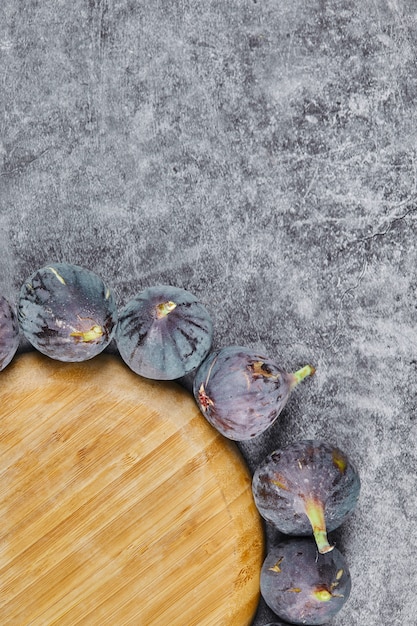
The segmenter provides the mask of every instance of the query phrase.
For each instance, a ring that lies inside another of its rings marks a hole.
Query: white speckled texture
[[[261,348],[290,370],[311,361],[318,373],[296,389],[279,422],[263,436],[242,446],[251,470],[271,450],[301,437],[327,438],[351,455],[362,476],[362,494],[356,514],[333,537],[351,566],[352,593],[347,605],[333,621],[334,626],[413,626],[417,623],[416,590],[417,455],[416,386],[417,358],[416,231],[417,201],[417,6],[414,0],[278,0],[71,0],[1,0],[0,9],[0,243],[2,255],[1,293],[14,300],[24,279],[47,262],[64,260],[89,267],[114,288],[120,304],[147,286],[159,283],[180,286],[197,295],[213,316],[216,346],[238,344]],[[273,621],[273,616],[261,605],[255,626]]]

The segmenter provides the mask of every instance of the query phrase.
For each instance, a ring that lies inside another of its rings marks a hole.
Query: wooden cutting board
[[[80,364],[60,363],[34,352],[18,356],[0,375],[0,625],[5,626],[93,625],[124,626],[243,626],[251,623],[259,597],[259,574],[264,555],[263,528],[251,497],[250,477],[235,444],[222,437],[202,417],[191,395],[177,384],[150,381],[133,374],[117,356],[103,355]]]

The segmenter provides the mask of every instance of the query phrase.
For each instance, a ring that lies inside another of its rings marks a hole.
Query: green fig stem
[[[311,524],[314,536],[318,549],[321,554],[324,554],[333,550],[334,546],[330,545],[328,541],[323,503],[316,498],[310,498],[305,500],[304,506],[306,514]]]
[[[170,312],[176,308],[176,303],[172,301],[167,301],[156,305],[156,315],[158,319],[160,319],[167,316]]]
[[[315,599],[321,602],[327,602],[332,599],[333,595],[329,590],[323,587],[318,587],[313,591],[313,595]]]
[[[306,365],[300,369],[295,372],[291,374],[292,380],[290,384],[291,388],[293,388],[306,378],[314,375],[316,370],[314,366],[310,365]]]
[[[74,338],[77,342],[90,343],[94,342],[100,339],[104,334],[103,328],[99,325],[93,325],[91,328],[85,331],[74,331],[69,335]]]

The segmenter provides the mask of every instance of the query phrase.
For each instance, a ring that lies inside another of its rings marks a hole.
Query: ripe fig
[[[327,537],[327,532],[335,529],[340,526],[356,507],[360,491],[360,479],[357,471],[352,463],[340,449],[326,442],[317,440],[302,440],[294,443],[280,450],[276,450],[266,457],[256,469],[253,476],[252,487],[255,503],[261,515],[283,533],[291,535],[301,535],[314,534],[319,552],[324,553],[332,549]]]
[[[270,550],[262,566],[260,583],[261,593],[266,603],[276,615],[292,624],[313,626],[325,624],[340,611],[349,597],[351,589],[351,576],[345,559],[338,549],[325,554],[318,553],[315,542],[308,538],[295,538],[281,542]]]
[[[128,366],[135,372],[144,377],[161,380],[171,380],[180,378],[188,374],[198,367],[210,350],[213,332],[212,321],[207,311],[194,295],[183,289],[172,286],[161,285],[147,288],[127,303],[120,313],[116,331],[116,343],[121,356]]]
[[[238,346],[230,346],[211,353],[196,372],[193,385],[194,396],[201,411],[208,421],[227,438],[240,441],[249,439],[258,435],[264,431],[275,421],[285,405],[292,389],[304,378],[313,374],[315,370],[312,366],[308,365],[294,373],[288,373],[267,357],[253,350]]]
[[[114,333],[117,316],[116,302],[111,292],[96,274],[84,268],[66,263],[52,263],[33,273],[21,288],[18,309],[18,318],[24,335],[37,350],[50,357],[62,361],[81,361],[89,359],[102,352],[109,343]]]
[[[14,309],[7,299],[0,295],[0,372],[9,364],[16,352],[19,344],[19,329],[17,317]]]

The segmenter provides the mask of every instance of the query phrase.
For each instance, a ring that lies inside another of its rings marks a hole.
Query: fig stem
[[[324,510],[324,504],[316,498],[310,498],[305,500],[304,506],[306,514],[311,524],[314,536],[318,549],[321,554],[324,554],[333,550],[334,546],[330,545],[328,541],[327,534]]]
[[[328,590],[324,588],[318,588],[313,591],[314,598],[315,597],[318,601],[322,602],[326,602],[330,600],[333,596],[333,594]]]
[[[156,305],[156,315],[158,319],[165,317],[172,311],[177,307],[176,303],[172,301],[167,301]]]
[[[290,375],[292,376],[291,388],[293,388],[307,377],[312,376],[314,375],[316,370],[314,366],[310,365],[305,365],[305,366]]]
[[[88,343],[96,341],[102,337],[104,333],[102,327],[98,325],[93,325],[89,330],[85,331],[75,331],[69,334],[77,341],[80,342]]]

